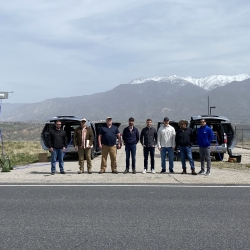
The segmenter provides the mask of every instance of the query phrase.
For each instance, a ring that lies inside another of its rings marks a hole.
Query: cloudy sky
[[[14,91],[6,102],[15,103],[37,102],[56,97],[76,96],[106,91],[111,89],[118,85],[128,83],[135,78],[144,77],[170,75],[204,77],[214,74],[220,74],[231,75],[243,73],[250,73],[249,67],[250,63],[250,5],[248,0],[230,0],[224,1],[210,0],[123,0],[9,0],[0,2],[0,91]]]

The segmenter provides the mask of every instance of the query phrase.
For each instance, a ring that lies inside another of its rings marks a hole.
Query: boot
[[[197,175],[197,172],[196,174],[195,169],[192,169],[192,173],[190,174],[195,175]]]
[[[187,174],[186,169],[187,168],[183,168],[183,172],[180,174]]]

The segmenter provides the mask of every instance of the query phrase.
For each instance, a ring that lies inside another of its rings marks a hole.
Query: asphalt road
[[[146,186],[137,187],[127,186],[44,186],[40,187],[34,186],[1,186],[0,198],[1,202],[0,223],[0,249],[23,249],[27,250],[48,249],[155,249],[250,249],[250,187],[212,187]]]

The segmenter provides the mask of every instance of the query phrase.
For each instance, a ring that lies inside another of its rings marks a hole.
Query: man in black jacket
[[[51,174],[53,175],[55,174],[56,166],[56,162],[58,158],[60,171],[61,174],[65,174],[64,168],[63,155],[63,151],[64,153],[67,145],[67,139],[66,132],[61,128],[61,124],[62,125],[60,120],[57,120],[55,124],[55,128],[49,132],[48,142],[49,146],[49,150],[51,153]]]
[[[136,159],[136,144],[138,143],[139,139],[139,132],[137,128],[135,127],[134,126],[134,118],[130,117],[129,120],[129,126],[124,128],[122,136],[125,147],[126,157],[126,168],[124,172],[124,174],[129,173],[130,155],[131,153],[132,163],[132,170],[133,174],[136,174],[136,165],[135,167]]]
[[[188,127],[187,128],[188,122],[185,120],[180,120],[179,123],[180,129],[177,130],[176,139],[176,147],[179,146],[182,165],[183,170],[182,174],[186,174],[186,158],[188,158],[189,162],[191,167],[192,175],[197,175],[197,173],[195,171],[194,160],[193,162],[191,146],[193,145],[193,136],[192,129]]]
[[[157,141],[157,133],[156,129],[152,127],[152,119],[147,119],[146,122],[146,127],[142,129],[140,136],[140,141],[143,147],[144,161],[144,169],[142,173],[145,174],[147,173],[148,165],[148,156],[150,152],[151,164],[151,173],[154,174],[155,174],[154,161],[155,149]]]

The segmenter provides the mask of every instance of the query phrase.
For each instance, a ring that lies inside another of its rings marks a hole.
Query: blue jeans
[[[151,166],[151,170],[154,169],[154,159],[155,151],[155,147],[143,147],[144,161],[144,169],[146,169],[147,171],[148,167],[148,156],[150,152]]]
[[[161,162],[162,170],[165,170],[166,172],[166,153],[168,152],[169,165],[169,169],[170,171],[174,169],[173,168],[174,151],[172,147],[162,147],[160,152],[161,156]]]
[[[125,145],[126,159],[126,169],[129,170],[130,160],[130,156],[131,154],[132,162],[132,169],[135,169],[136,157],[135,159],[136,153],[136,144],[127,144]]]
[[[64,172],[64,168],[62,167],[64,167],[63,156],[63,150],[61,149],[57,149],[53,148],[53,151],[51,153],[51,172],[55,172],[56,168],[56,162],[58,158],[59,164],[60,172]]]
[[[188,158],[191,168],[191,169],[195,169],[194,164],[194,162],[192,156],[192,152],[191,147],[185,146],[180,146],[180,153],[182,165],[183,170],[184,169],[186,169],[186,158]]]

